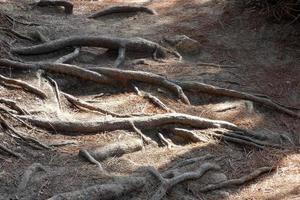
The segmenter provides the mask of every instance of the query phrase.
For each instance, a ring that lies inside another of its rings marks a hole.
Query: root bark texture
[[[206,192],[229,187],[241,185],[256,178],[262,174],[270,172],[275,168],[269,167],[262,167],[249,174],[237,179],[234,179],[226,181],[216,184],[212,185],[208,185],[203,188],[200,189],[201,192]]]
[[[19,116],[17,117],[23,120],[26,120],[34,125],[44,129],[51,130],[55,130],[67,135],[78,135],[101,132],[126,129],[127,130],[132,128],[132,121],[136,126],[149,129],[154,128],[165,125],[183,125],[190,126],[196,128],[223,128],[237,130],[241,130],[237,126],[231,123],[225,121],[217,120],[212,120],[195,116],[177,113],[168,113],[166,114],[159,114],[151,116],[147,116],[135,117],[124,118],[102,119],[98,121],[83,122],[77,121],[71,121],[53,120],[41,119],[36,117],[30,116]]]
[[[89,154],[90,155],[98,161],[101,161],[111,157],[115,157],[115,156],[119,157],[123,155],[124,154],[135,152],[140,150],[144,147],[143,146],[142,140],[138,139],[132,139],[130,140],[117,142],[103,146],[104,147],[97,147],[90,149],[86,150]],[[80,155],[86,158],[84,150],[80,150],[79,155]]]
[[[5,105],[13,110],[17,111],[19,114],[24,115],[28,115],[29,113],[29,112],[23,109],[19,106],[18,106],[16,102],[9,99],[1,98],[0,99],[0,104],[3,103],[1,104],[5,104]]]
[[[116,7],[111,7],[97,12],[89,16],[88,18],[98,18],[104,16],[113,14],[118,13],[125,13],[142,12],[147,13],[153,15],[157,15],[156,11],[147,7],[139,6],[114,6]]]
[[[145,184],[145,178],[135,177],[136,178],[131,178],[125,182],[126,181],[120,181],[120,183],[112,184],[95,185],[95,186],[88,187],[82,190],[78,190],[76,191],[59,194],[52,197],[47,200],[100,200],[98,199],[105,200],[118,199],[127,194],[133,191],[137,191],[142,188]]]
[[[80,52],[80,48],[78,47],[79,48],[75,48],[75,50],[71,53],[64,56],[63,56],[56,61],[56,63],[67,63],[73,60],[77,57],[79,56]]]
[[[0,75],[0,82],[5,83],[3,84],[14,85],[20,87],[26,91],[27,91],[36,95],[43,99],[47,98],[47,97],[46,93],[39,89],[34,86],[31,85],[23,81],[16,79],[6,77],[2,75]]]
[[[72,14],[73,12],[73,4],[67,1],[59,0],[39,0],[41,1],[32,4],[33,7],[39,6],[40,7],[47,7],[51,6],[60,7],[64,7],[66,15],[67,14]]]
[[[64,38],[50,41],[45,43],[29,47],[12,48],[10,52],[21,55],[36,55],[48,53],[62,49],[68,47],[80,47],[84,46],[95,47],[99,47],[114,50],[118,50],[125,47],[127,51],[142,52],[147,53],[151,55],[156,49],[159,57],[165,57],[168,53],[175,54],[169,50],[163,47],[157,43],[141,38],[120,38],[116,37],[84,36],[74,36],[72,37]]]

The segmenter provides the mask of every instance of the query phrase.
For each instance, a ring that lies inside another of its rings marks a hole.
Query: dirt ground
[[[299,39],[300,24],[275,23],[256,13],[242,8],[242,4],[227,0],[170,0],[166,1],[152,0],[106,0],[92,1],[74,0],[74,14],[68,15],[58,8],[31,8],[28,1],[18,1],[0,0],[0,11],[20,20],[38,23],[41,26],[30,26],[15,24],[13,29],[26,35],[33,31],[38,30],[51,40],[74,35],[81,35],[131,37],[137,36],[159,43],[164,37],[169,38],[175,35],[185,35],[201,43],[200,53],[194,54],[183,54],[183,60],[170,59],[159,62],[145,57],[146,64],[137,64],[133,61],[142,57],[131,52],[126,58],[124,69],[147,71],[178,80],[192,80],[255,94],[263,94],[278,102],[294,107],[300,108],[300,52]],[[177,112],[214,119],[225,120],[248,129],[270,133],[276,132],[287,135],[295,145],[285,149],[267,148],[263,150],[221,141],[208,136],[206,142],[184,144],[180,142],[170,149],[162,145],[156,135],[162,129],[142,131],[157,142],[157,146],[147,146],[141,151],[105,160],[102,164],[109,174],[100,173],[96,166],[88,163],[78,156],[78,151],[82,148],[105,144],[137,137],[135,132],[122,130],[79,136],[65,136],[57,132],[51,133],[44,130],[27,128],[21,123],[10,121],[14,127],[27,133],[48,145],[67,139],[74,141],[74,144],[54,147],[50,150],[35,150],[8,136],[0,129],[0,142],[26,157],[22,160],[0,154],[0,199],[47,199],[56,194],[85,188],[93,185],[117,181],[129,175],[148,176],[139,170],[141,166],[153,166],[162,172],[177,162],[186,159],[211,154],[211,161],[221,166],[221,170],[229,179],[241,177],[260,167],[275,166],[275,170],[241,186],[208,193],[198,192],[203,185],[200,180],[189,181],[178,185],[169,192],[165,199],[290,199],[300,199],[300,120],[255,103],[253,109],[249,107],[250,102],[243,100],[196,93],[188,93],[192,105],[186,105],[178,101],[172,96],[154,86],[137,83],[138,87],[159,97],[168,107]],[[132,89],[111,87],[84,82],[58,75],[54,77],[61,89],[85,100],[93,100],[94,105],[120,114],[141,113],[166,113],[135,93]],[[71,107],[65,99],[61,112],[57,108],[57,103],[51,87],[45,81],[39,82],[36,73],[1,70],[1,74],[25,80],[46,92],[51,98],[42,100],[27,92],[17,89],[0,86],[0,97],[16,100],[20,106],[42,118],[87,121],[94,119],[109,117]],[[77,58],[71,63],[82,67],[91,66],[112,67],[116,57],[115,53],[107,53],[103,49],[83,47]],[[145,5],[157,11],[158,15],[149,15],[142,13],[135,15],[111,15],[95,19],[87,19],[88,15],[107,6],[128,5]],[[1,57],[8,58],[9,44],[15,46],[29,46],[35,44],[0,32]],[[22,176],[27,167],[34,163],[39,163],[46,167],[46,171],[37,172],[31,179],[25,190],[20,193],[17,189]],[[159,184],[150,178],[145,188],[123,196],[121,199],[147,199]],[[25,61],[54,61],[59,57],[66,54],[69,50],[63,50],[45,55],[17,57]],[[203,66],[198,63],[218,63],[221,67]],[[0,26],[6,26],[5,19]]]

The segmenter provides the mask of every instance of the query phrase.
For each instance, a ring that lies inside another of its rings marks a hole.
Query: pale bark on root
[[[281,105],[272,101],[272,100],[265,98],[249,94],[250,93],[241,92],[234,90],[222,88],[198,82],[190,81],[185,81],[181,82],[179,81],[175,81],[177,84],[181,86],[183,90],[187,90],[199,92],[204,93],[211,94],[219,96],[224,96],[248,100],[270,107],[283,113],[285,113],[293,117],[300,118],[300,114],[297,113],[289,109],[288,109]]]
[[[60,7],[64,7],[66,15],[67,14],[72,14],[73,12],[73,4],[67,1],[61,0],[41,0],[38,2],[37,2],[30,4],[34,7],[38,6],[41,7],[47,7],[51,6]]]
[[[52,52],[68,47],[81,47],[85,46],[92,47],[99,47],[114,50],[118,50],[121,48],[125,47],[127,51],[139,52],[143,52],[151,55],[156,49],[158,56],[162,58],[166,57],[168,53],[177,57],[177,55],[171,50],[165,48],[157,43],[141,38],[136,37],[134,38],[105,37],[98,36],[74,36],[50,41],[42,44],[36,45],[29,47],[24,47],[12,48],[11,51],[13,53],[23,55],[38,55]]]
[[[4,146],[5,145],[0,144],[0,150],[1,150],[7,153],[8,154],[20,159],[24,159],[23,156],[22,156],[19,154],[11,150]]]
[[[175,145],[170,142],[164,137],[162,133],[159,133],[157,134],[160,140],[163,145],[167,146],[168,149],[170,149],[175,146]]]
[[[241,130],[246,132],[250,130],[244,130],[229,122],[218,120],[213,120],[205,118],[184,114],[176,113],[167,113],[165,114],[159,114],[151,116],[144,116],[124,118],[101,119],[98,121],[89,121],[85,122],[79,121],[70,121],[54,120],[42,119],[37,117],[29,116],[19,116],[17,117],[23,120],[26,120],[36,126],[45,129],[50,130],[54,130],[66,135],[78,135],[101,132],[107,131],[120,130],[127,130],[132,128],[131,121],[137,126],[149,129],[153,128],[157,128],[158,126],[171,125],[183,125],[190,126],[196,128],[225,128],[231,130]]]
[[[66,93],[65,92],[61,92],[68,101],[76,106],[77,106],[93,111],[99,112],[105,114],[110,115],[114,117],[124,118],[125,117],[132,117],[132,115],[122,114],[115,113],[95,106],[74,96]]]
[[[145,184],[146,181],[145,178],[139,177],[133,177],[135,178],[131,178],[126,181],[121,181],[117,183],[98,185],[88,187],[84,189],[65,193],[59,194],[52,197],[47,200],[99,200],[97,199],[105,200],[118,199],[127,194],[131,192],[140,190]]]
[[[46,171],[46,169],[39,163],[35,163],[31,165],[30,165],[23,174],[23,175],[17,189],[18,193],[24,191],[26,189],[27,185],[30,180],[31,176],[33,176],[33,174],[39,171]]]
[[[45,78],[49,81],[53,88],[57,102],[59,111],[62,111],[62,106],[61,102],[60,93],[57,82],[49,76],[45,76]]]
[[[96,72],[91,71],[77,66],[67,64],[55,63],[24,63],[10,60],[6,59],[0,59],[0,67],[13,68],[13,69],[26,70],[43,70],[49,72],[57,73],[59,74],[63,74],[74,77],[79,78],[83,80],[87,80],[102,84],[112,84],[113,80],[102,75]]]
[[[43,99],[47,98],[47,97],[46,93],[36,87],[29,84],[21,80],[10,78],[6,77],[2,75],[0,75],[0,83],[3,82],[4,84],[15,85],[22,88],[24,90],[34,94]]]
[[[18,106],[16,102],[12,100],[3,98],[0,98],[0,104],[4,104],[11,109],[16,111],[20,114],[23,115],[27,115],[30,113],[24,109],[23,109],[19,106]]]
[[[125,56],[126,52],[126,48],[124,47],[120,47],[118,51],[118,56],[115,62],[114,66],[117,68],[119,68],[123,66],[125,62],[125,58],[126,54]]]
[[[119,157],[123,155],[123,154],[132,153],[140,150],[143,148],[143,144],[141,139],[129,139],[131,140],[122,141],[109,144],[106,145],[101,147],[95,147],[90,149],[82,150],[79,151],[79,155],[84,157],[87,158],[85,154],[86,150],[92,157],[98,161],[101,161],[111,157]]]
[[[82,48],[79,47],[77,48],[75,48],[73,52],[69,54],[65,55],[61,57],[54,62],[58,63],[67,63],[73,60],[77,57],[78,57],[80,53],[80,49]]]
[[[83,149],[82,148],[79,152],[79,156],[80,156],[84,158],[93,164],[97,165],[99,169],[99,170],[104,172],[105,171],[100,162],[99,162],[91,155],[90,154],[87,150]]]
[[[181,101],[187,104],[190,104],[188,97],[185,94],[180,86],[167,79],[167,78],[150,72],[136,71],[126,70],[107,68],[93,67],[91,68],[87,68],[93,71],[94,71],[104,75],[110,77],[115,80],[132,81],[136,81],[145,83],[152,84],[164,87],[175,93]]]
[[[195,142],[207,142],[207,140],[205,140],[200,137],[195,133],[192,131],[185,129],[179,128],[175,128],[171,130],[175,135],[183,138],[187,140],[188,141],[197,143]]]
[[[270,172],[275,169],[272,167],[263,167],[256,170],[251,173],[240,178],[236,179],[229,180],[212,185],[208,185],[204,187],[199,190],[201,192],[207,192],[219,189],[226,188],[234,186],[238,186],[250,181],[256,178],[262,174],[266,173],[270,173]]]
[[[169,108],[158,98],[147,92],[141,91],[137,88],[139,87],[134,86],[134,89],[137,94],[142,97],[148,99],[155,105],[164,110],[168,112],[174,112],[173,110]]]
[[[141,12],[147,13],[153,15],[157,15],[156,11],[147,7],[141,6],[115,6],[97,12],[89,16],[88,17],[88,18],[92,18],[94,19],[100,17],[117,13],[131,13],[136,12],[134,13]]]
[[[149,170],[149,172],[157,178],[161,183],[161,185],[150,199],[151,200],[162,200],[169,190],[170,190],[176,185],[189,180],[193,180],[201,178],[207,171],[212,170],[219,170],[220,168],[219,166],[209,163],[203,163],[197,170],[190,172],[186,172],[174,177],[169,179],[162,177],[156,169]]]
[[[153,143],[153,142],[150,138],[143,134],[141,130],[136,127],[133,122],[130,122],[131,125],[134,131],[141,137],[143,141],[147,144]]]

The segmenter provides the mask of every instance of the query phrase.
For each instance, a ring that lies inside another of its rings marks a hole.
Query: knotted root
[[[38,6],[41,7],[47,7],[51,6],[60,7],[64,7],[66,15],[67,14],[72,14],[73,12],[73,4],[67,1],[61,0],[41,0],[38,2],[34,2],[36,3],[30,4],[34,7]]]
[[[256,178],[262,174],[270,172],[275,169],[272,167],[263,167],[258,169],[257,169],[251,173],[240,178],[236,179],[229,180],[212,185],[208,185],[200,189],[200,192],[206,192],[229,187],[241,185],[252,180]]]
[[[153,15],[157,15],[156,11],[147,7],[141,6],[115,6],[97,12],[87,17],[90,18],[98,18],[104,16],[113,14],[118,13],[123,13],[142,12],[147,13]]]

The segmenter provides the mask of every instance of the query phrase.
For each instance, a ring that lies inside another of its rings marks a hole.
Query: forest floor
[[[163,38],[171,38],[177,35],[185,35],[200,42],[200,52],[193,54],[183,53],[182,62],[171,58],[159,61],[133,53],[128,54],[122,69],[152,72],[173,79],[185,81],[191,80],[250,93],[268,95],[272,100],[294,107],[300,108],[300,67],[299,24],[276,23],[254,12],[242,8],[233,1],[219,0],[171,0],[165,1],[127,0],[71,1],[74,5],[74,13],[68,16],[60,9],[47,7],[30,9],[29,1],[0,0],[0,11],[21,21],[35,22],[41,26],[31,26],[15,23],[12,29],[27,36],[37,30],[51,40],[77,35],[128,37],[140,37],[160,43]],[[260,149],[219,140],[210,136],[205,135],[205,142],[185,143],[180,140],[173,140],[175,146],[171,148],[164,146],[156,135],[165,129],[142,129],[143,133],[155,141],[155,145],[146,146],[143,150],[118,157],[109,158],[101,163],[108,174],[104,174],[94,165],[87,162],[77,155],[81,149],[139,137],[134,131],[120,130],[101,132],[90,135],[70,136],[37,128],[29,128],[14,120],[8,120],[15,129],[23,131],[49,146],[56,144],[51,150],[36,150],[7,135],[4,130],[0,130],[0,142],[21,155],[26,159],[18,159],[0,153],[0,199],[46,199],[60,193],[82,189],[96,184],[111,183],[129,175],[143,173],[139,171],[141,166],[152,166],[162,172],[176,163],[185,159],[212,154],[210,161],[220,166],[222,172],[229,179],[238,178],[248,174],[260,167],[271,166],[276,169],[240,186],[202,194],[199,190],[203,185],[200,179],[178,184],[166,194],[167,199],[300,199],[300,120],[261,105],[240,99],[197,93],[187,92],[192,105],[183,104],[159,86],[136,83],[139,88],[156,96],[168,107],[177,112],[212,119],[225,120],[247,129],[268,134],[280,133],[289,137],[294,145],[284,148],[268,148]],[[53,89],[45,80],[40,81],[36,73],[26,72],[22,73],[2,68],[1,74],[23,80],[43,90],[50,98],[43,100],[23,90],[0,86],[0,97],[16,101],[20,107],[44,119],[77,120],[83,122],[112,117],[93,112],[85,111],[69,104],[66,99],[62,98],[63,107],[59,111]],[[154,114],[166,112],[137,94],[131,88],[99,85],[60,75],[53,75],[61,90],[87,101],[91,101],[96,106],[119,114],[141,113]],[[117,55],[94,47],[82,47],[79,56],[70,63],[80,66],[112,67]],[[150,15],[143,13],[132,15],[115,14],[95,19],[86,18],[92,13],[109,5],[142,5],[155,9],[158,15]],[[8,58],[8,43],[15,47],[30,46],[36,43],[20,39],[0,31],[1,58]],[[150,178],[148,186],[139,191],[134,191],[117,199],[149,199],[158,184]],[[31,56],[18,56],[18,59],[29,62],[42,61],[51,62],[71,51],[61,50],[50,54]],[[18,186],[26,169],[34,163],[41,163],[47,169],[33,174],[25,189],[20,192]],[[58,146],[62,140],[70,140],[73,144]],[[2,15],[0,27],[8,24]],[[205,65],[200,63],[217,63],[220,67]],[[135,62],[143,57],[144,62]]]

